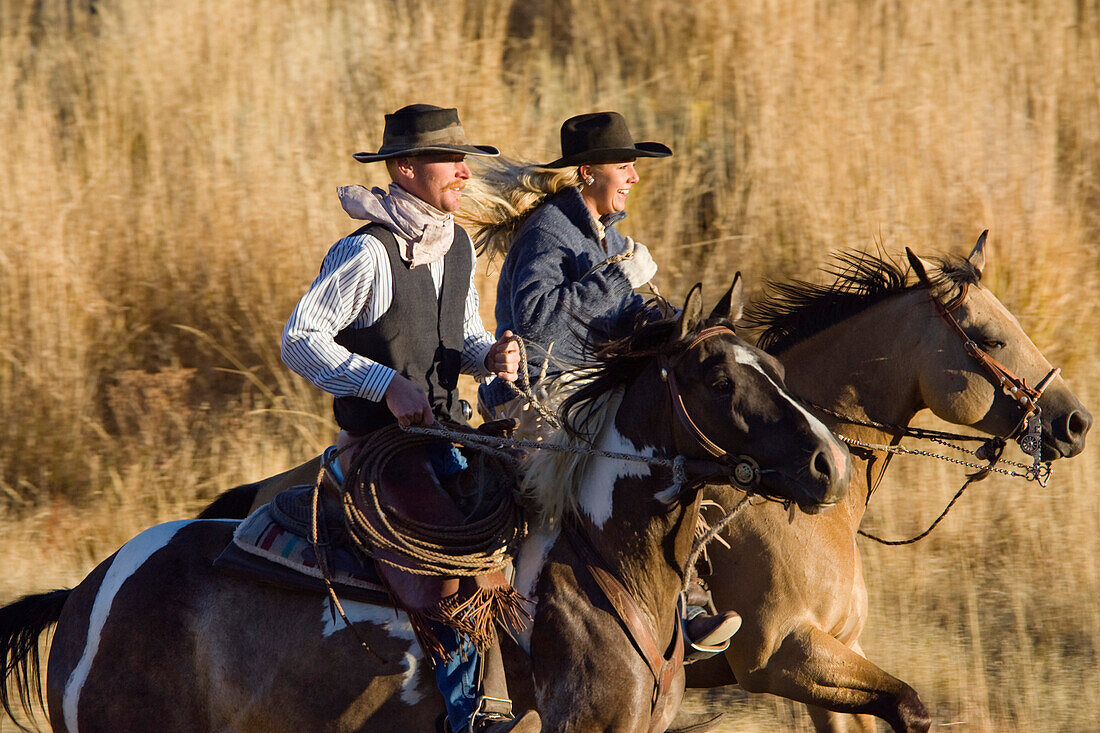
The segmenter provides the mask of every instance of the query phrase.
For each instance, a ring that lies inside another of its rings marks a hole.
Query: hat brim
[[[421,155],[443,153],[460,153],[468,155],[487,157],[495,157],[500,155],[500,151],[496,147],[485,145],[460,145],[441,144],[437,145],[405,147],[388,150],[383,147],[376,153],[361,152],[352,155],[358,161],[364,163],[376,162],[399,157],[412,157]]]
[[[542,166],[546,168],[560,168],[585,164],[593,164],[613,162],[623,162],[643,157],[656,158],[672,156],[672,150],[660,142],[637,142],[634,147],[624,148],[611,148],[590,150],[564,157]]]

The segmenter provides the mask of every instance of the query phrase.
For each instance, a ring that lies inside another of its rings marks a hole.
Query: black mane
[[[593,405],[598,398],[618,388],[631,384],[651,360],[661,354],[672,354],[686,348],[693,334],[682,340],[672,338],[680,325],[680,316],[663,299],[651,301],[628,322],[620,324],[612,334],[602,334],[590,331],[585,343],[585,365],[564,372],[559,379],[579,378],[584,380],[583,385],[573,391],[558,409],[558,416],[564,428],[577,437],[589,437],[585,428]],[[732,324],[721,319],[709,319],[699,325],[699,329],[717,325],[728,325],[732,330]]]
[[[830,285],[798,280],[790,282],[768,281],[764,298],[749,304],[740,325],[749,329],[759,331],[758,346],[773,354],[781,353],[794,345],[891,297],[925,287],[921,282],[909,283],[911,269],[885,257],[851,250],[834,255],[835,264],[824,270],[836,278]],[[965,258],[953,256],[933,259],[938,268],[928,273],[938,297],[964,283],[977,284],[980,272]]]

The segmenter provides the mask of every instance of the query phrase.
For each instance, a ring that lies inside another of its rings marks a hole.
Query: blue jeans
[[[454,630],[442,623],[433,623],[431,629],[449,654],[449,660],[434,658],[436,683],[443,697],[448,720],[452,730],[458,733],[465,730],[469,726],[476,707],[478,694],[476,677],[479,655],[474,647],[468,640],[462,641]]]

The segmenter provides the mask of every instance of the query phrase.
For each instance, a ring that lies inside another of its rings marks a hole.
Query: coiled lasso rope
[[[500,491],[498,500],[485,516],[458,526],[437,525],[415,520],[383,507],[378,492],[380,478],[385,467],[394,456],[407,449],[439,441],[437,436],[410,434],[395,424],[375,431],[358,446],[358,451],[348,472],[343,500],[345,516],[352,541],[358,549],[378,561],[413,574],[451,577],[480,575],[504,569],[509,561],[508,549],[524,536],[526,527],[523,515],[510,490]],[[482,471],[495,470],[505,475],[518,473],[518,458],[505,451],[467,442],[468,447],[485,454]],[[454,431],[461,438],[463,431]]]

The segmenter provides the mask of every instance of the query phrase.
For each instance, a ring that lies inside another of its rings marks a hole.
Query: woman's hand
[[[657,265],[650,254],[648,248],[643,244],[630,240],[633,246],[633,256],[619,263],[631,286],[635,289],[648,282],[653,278],[657,271]]]

